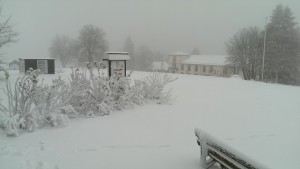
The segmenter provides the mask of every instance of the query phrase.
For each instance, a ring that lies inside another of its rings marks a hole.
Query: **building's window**
[[[188,65],[188,71],[191,71],[191,65]]]
[[[46,60],[37,60],[37,69],[41,69],[39,70],[43,73],[46,73],[47,75],[48,71],[48,61]]]
[[[176,63],[176,57],[174,55],[173,59],[173,63]]]
[[[205,64],[202,68],[202,72],[206,72],[206,67]]]
[[[195,65],[195,72],[198,72],[198,65]]]
[[[213,66],[209,66],[209,72],[212,73],[213,71]]]
[[[184,70],[184,64],[181,65],[181,70]]]

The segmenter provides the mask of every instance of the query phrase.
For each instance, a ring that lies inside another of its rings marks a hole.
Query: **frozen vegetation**
[[[37,128],[42,128],[46,126],[63,126],[68,124],[69,118],[82,117],[94,117],[107,115],[117,110],[122,110],[132,108],[136,106],[141,105],[151,100],[157,100],[157,103],[168,103],[171,99],[171,90],[164,92],[165,85],[177,79],[166,74],[158,73],[152,73],[145,77],[145,79],[131,81],[131,77],[113,77],[109,78],[103,73],[103,70],[98,69],[98,72],[95,68],[81,70],[77,68],[70,73],[69,81],[64,80],[59,76],[55,78],[49,83],[44,83],[44,80],[39,78],[40,70],[29,70],[24,74],[17,78],[13,84],[11,84],[9,71],[3,70],[6,78],[5,82],[6,90],[4,89],[7,99],[4,104],[0,103],[0,127],[5,130],[8,136],[18,136],[20,130],[34,131]]]

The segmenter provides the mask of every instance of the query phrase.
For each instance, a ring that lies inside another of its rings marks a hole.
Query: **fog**
[[[234,33],[242,28],[250,26],[256,26],[263,29],[265,22],[265,17],[271,15],[273,10],[277,4],[282,4],[290,7],[295,17],[295,22],[300,23],[300,0],[203,0],[122,0],[17,0],[1,0],[2,12],[2,16],[6,17],[11,16],[11,21],[14,25],[14,29],[19,33],[18,42],[11,44],[7,47],[2,48],[0,52],[5,61],[10,61],[13,59],[22,57],[26,58],[31,57],[49,57],[49,50],[50,44],[56,35],[64,35],[74,38],[78,38],[80,29],[87,24],[92,24],[102,29],[106,34],[110,50],[122,50],[126,38],[130,36],[134,42],[136,47],[143,45],[148,46],[153,50],[166,54],[179,51],[190,53],[195,46],[204,54],[225,54],[225,48],[224,44]]]

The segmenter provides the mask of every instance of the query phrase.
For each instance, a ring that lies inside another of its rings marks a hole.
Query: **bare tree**
[[[85,25],[80,32],[80,34],[79,38],[81,51],[80,50],[82,62],[83,61],[87,61],[91,62],[95,60],[99,60],[104,56],[104,52],[108,49],[108,43],[105,38],[105,33],[99,28],[92,25]]]
[[[234,35],[226,44],[228,57],[228,61],[236,65],[239,65],[242,69],[244,77],[247,80],[253,79],[255,80],[259,77],[261,70],[262,62],[262,47],[263,37],[261,33],[258,28],[254,27],[249,27],[251,28],[245,28]]]
[[[10,21],[11,17],[9,17],[5,19],[4,18],[0,16],[0,48],[4,46],[17,41],[18,40],[16,38],[18,34],[13,30],[13,25],[10,24]],[[0,9],[0,14],[1,12],[1,7]]]
[[[11,17],[9,17],[3,21],[0,21],[0,49],[3,46],[13,42],[16,42],[17,33],[12,29],[13,26],[9,23],[11,18]]]
[[[66,36],[56,36],[54,40],[52,42],[51,46],[49,50],[51,57],[59,59],[63,68],[66,67],[67,63],[71,60],[72,57],[76,57],[76,45],[75,41]]]

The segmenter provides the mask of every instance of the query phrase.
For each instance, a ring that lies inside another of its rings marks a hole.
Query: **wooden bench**
[[[197,137],[197,143],[200,147],[201,155],[201,162],[202,166],[206,169],[210,167],[216,163],[219,163],[223,169],[266,169],[266,167],[256,163],[252,160],[240,153],[234,150],[228,146],[216,139],[211,136],[205,132],[201,130],[196,128],[195,130],[195,134]]]

